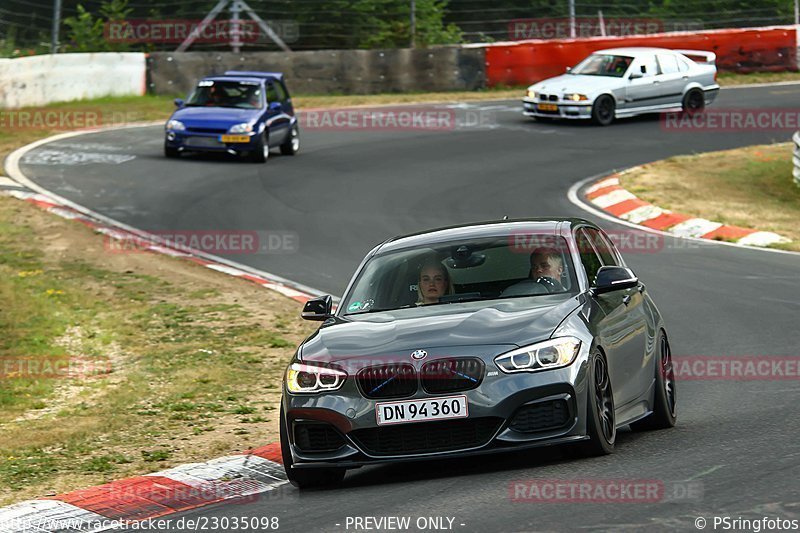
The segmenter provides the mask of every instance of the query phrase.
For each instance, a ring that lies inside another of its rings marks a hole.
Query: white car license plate
[[[377,424],[382,425],[459,418],[468,418],[467,396],[457,396],[416,400],[376,403]]]

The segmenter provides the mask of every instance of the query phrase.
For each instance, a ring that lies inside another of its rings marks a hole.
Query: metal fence
[[[232,51],[231,40],[221,37],[234,19],[243,21],[241,51],[268,51],[281,49],[274,38],[254,25],[248,11],[234,12],[236,6],[246,5],[293,50],[340,49],[380,49],[449,44],[576,36],[619,35],[677,31],[692,32],[709,29],[792,24],[795,18],[792,0],[654,0],[646,2],[642,0],[505,0],[245,0],[195,0],[62,0],[59,26],[61,51],[176,51],[188,27],[200,21],[218,6],[214,36],[196,40],[191,46],[190,51]],[[0,56],[12,57],[47,52],[51,42],[54,13],[52,0],[1,0],[0,5]]]
[[[800,130],[794,134],[793,139],[794,143],[793,160],[793,174],[795,182],[800,187]]]

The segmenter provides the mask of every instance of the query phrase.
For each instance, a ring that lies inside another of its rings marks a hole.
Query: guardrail
[[[793,175],[796,185],[800,186],[800,130],[794,134],[793,139],[794,143],[793,164]]]

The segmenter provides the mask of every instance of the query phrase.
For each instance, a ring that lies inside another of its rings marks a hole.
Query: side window
[[[651,76],[658,74],[658,69],[654,55],[646,55],[639,59],[638,66],[634,68],[637,69],[646,77]]]
[[[592,228],[584,228],[589,238],[602,259],[603,266],[620,266],[617,256],[611,246],[601,234],[600,232]]]
[[[681,72],[685,72],[689,70],[690,66],[685,59],[684,59],[680,57],[679,56],[678,61],[679,68]]]
[[[576,232],[576,239],[582,264],[587,276],[590,285],[594,284],[597,272],[601,266],[601,262],[583,227]]]
[[[668,54],[658,54],[658,60],[662,74],[671,74],[679,72],[679,69],[677,59],[674,55]]]
[[[280,102],[285,102],[288,98],[287,94],[283,87],[280,83],[275,83],[271,86],[273,86],[277,94],[277,98],[278,98]]]
[[[281,100],[279,99],[275,84],[268,84],[266,94],[268,104],[275,102],[280,102]]]

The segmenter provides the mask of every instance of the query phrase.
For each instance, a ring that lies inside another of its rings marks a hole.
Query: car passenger
[[[442,263],[433,261],[425,264],[421,267],[417,286],[418,294],[417,305],[425,305],[439,302],[441,297],[449,294],[453,294],[453,288],[449,273],[447,269]]]

